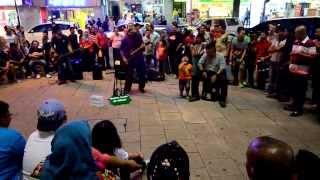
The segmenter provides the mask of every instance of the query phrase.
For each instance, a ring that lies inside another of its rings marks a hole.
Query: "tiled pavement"
[[[89,77],[79,83],[62,86],[53,85],[47,79],[35,80],[27,80],[17,84],[8,86],[0,86],[0,99],[10,102],[13,118],[12,127],[17,128],[27,137],[36,127],[36,109],[42,100],[49,98],[56,98],[65,103],[69,119],[91,119],[92,123],[99,119],[111,119],[117,126],[121,134],[124,145],[129,151],[142,151],[147,158],[158,145],[174,139],[181,143],[188,153],[191,161],[191,172],[193,180],[243,180],[247,179],[244,166],[246,149],[250,139],[262,135],[270,135],[290,143],[295,149],[306,148],[320,154],[320,125],[311,114],[295,119],[289,118],[287,112],[282,111],[282,106],[274,100],[265,98],[262,92],[251,89],[239,89],[235,87],[230,87],[228,107],[222,110],[217,103],[206,102],[202,101],[191,103],[177,97],[178,93],[177,80],[169,78],[166,82],[153,82],[146,85],[147,93],[141,94],[134,90],[133,100],[130,105],[119,106],[115,107],[110,105],[103,108],[90,107],[89,102],[89,96],[93,94],[103,95],[108,97],[112,94],[113,80],[109,74],[103,81],[91,81]],[[127,122],[127,127],[122,126]]]

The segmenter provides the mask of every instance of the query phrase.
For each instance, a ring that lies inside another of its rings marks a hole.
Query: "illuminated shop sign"
[[[0,6],[14,6],[15,4],[14,0],[1,0],[0,2]],[[20,6],[22,5],[22,0],[16,0],[17,5]]]
[[[48,0],[48,5],[51,6],[62,6],[60,7],[69,6],[85,6],[86,4],[86,0]]]

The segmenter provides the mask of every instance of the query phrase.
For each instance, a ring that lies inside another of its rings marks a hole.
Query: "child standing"
[[[156,58],[159,64],[159,71],[160,75],[163,80],[165,79],[165,64],[167,60],[168,56],[167,48],[167,44],[165,40],[161,39],[158,43],[156,49]]]
[[[189,62],[189,60],[188,56],[183,56],[180,64],[179,65],[179,84],[180,96],[182,97],[186,97],[183,94],[184,88],[186,91],[186,96],[189,97],[190,86],[190,82],[192,78],[192,66]]]

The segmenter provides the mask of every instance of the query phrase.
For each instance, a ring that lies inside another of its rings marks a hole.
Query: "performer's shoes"
[[[73,82],[74,83],[78,81],[74,80],[70,80],[70,82]]]
[[[294,112],[290,113],[290,116],[293,117],[298,117],[303,115],[303,112],[301,111],[292,111]]]
[[[226,102],[224,101],[219,101],[219,105],[223,108],[227,107],[226,106]]]
[[[58,83],[58,85],[62,85],[67,83],[65,80],[61,81],[63,80],[59,80]]]
[[[200,99],[200,97],[191,97],[189,100],[189,102],[193,102],[201,100]]]

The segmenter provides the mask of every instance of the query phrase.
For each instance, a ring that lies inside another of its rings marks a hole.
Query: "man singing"
[[[145,84],[145,71],[146,71],[143,53],[144,49],[144,45],[143,42],[142,37],[139,32],[135,29],[133,24],[128,24],[128,31],[126,36],[123,40],[120,48],[120,52],[122,57],[125,64],[127,64],[127,68],[128,68],[126,77],[125,90],[126,93],[130,93],[133,81],[133,74],[135,68],[137,73],[138,78],[139,88],[140,92],[144,93],[146,91],[144,90]]]

